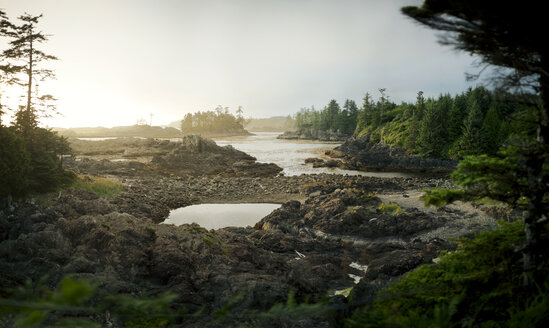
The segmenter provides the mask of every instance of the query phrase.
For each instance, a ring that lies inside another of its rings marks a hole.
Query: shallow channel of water
[[[273,211],[281,206],[280,204],[264,203],[243,203],[239,204],[205,204],[193,205],[177,209],[171,211],[168,218],[162,223],[167,224],[171,224],[178,225],[196,223],[207,229],[216,229],[233,226],[240,227],[252,226]]]
[[[317,157],[322,154],[324,149],[333,149],[341,143],[331,143],[306,140],[293,140],[275,139],[282,132],[252,132],[254,135],[223,138],[214,138],[215,142],[220,146],[232,145],[235,148],[255,157],[258,162],[269,163],[274,163],[283,168],[283,175],[292,176],[303,174],[318,174],[322,173],[356,175],[379,177],[413,177],[414,175],[406,173],[396,172],[368,172],[349,170],[345,170],[337,168],[313,168],[311,164],[304,164],[304,159],[312,157]]]

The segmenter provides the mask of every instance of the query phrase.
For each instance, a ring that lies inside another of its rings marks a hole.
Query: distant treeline
[[[204,133],[208,134],[227,133],[236,134],[243,133],[247,133],[243,126],[245,120],[243,116],[243,112],[241,107],[238,108],[236,116],[230,113],[228,107],[218,106],[215,110],[209,111],[190,113],[186,114],[181,123],[181,131],[186,134],[191,133]]]
[[[157,138],[172,138],[181,137],[181,133],[178,129],[171,127],[166,127],[143,125],[135,125],[131,126],[120,126],[111,128],[97,127],[77,128],[63,129],[59,128],[53,129],[61,135],[67,137],[134,137]]]
[[[483,87],[476,87],[453,97],[448,94],[441,95],[437,98],[424,98],[423,92],[419,91],[415,103],[403,103],[398,105],[390,101],[384,89],[380,89],[380,98],[375,102],[367,92],[363,100],[362,106],[359,110],[353,100],[346,100],[342,110],[334,99],[323,110],[303,109],[295,115],[297,130],[308,130],[337,131],[350,135],[370,134],[373,141],[401,147],[412,153],[430,157],[460,159],[467,155],[494,154],[513,131],[524,131],[529,134],[534,127],[529,127],[528,118],[516,119],[517,115],[526,112],[524,106],[512,101],[508,95],[496,97],[494,93]],[[498,100],[505,98],[505,102]]]
[[[313,108],[302,108],[295,116],[295,123],[298,131],[326,131],[339,132],[351,136],[357,127],[357,119],[359,111],[356,103],[352,100],[346,100],[342,110],[339,105],[335,100],[331,100],[329,104],[323,109],[318,111]]]

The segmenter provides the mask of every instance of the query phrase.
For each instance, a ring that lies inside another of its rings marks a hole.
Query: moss
[[[394,202],[389,202],[391,203],[381,203],[378,208],[381,211],[385,213],[389,213],[393,215],[397,215],[403,212],[403,211],[399,204],[398,204]]]

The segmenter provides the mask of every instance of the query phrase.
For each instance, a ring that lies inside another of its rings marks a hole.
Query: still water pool
[[[233,226],[240,227],[252,226],[273,211],[281,206],[280,204],[264,203],[243,203],[239,204],[205,204],[193,205],[177,209],[171,211],[169,217],[162,223],[176,225],[196,223],[207,229],[216,229]]]

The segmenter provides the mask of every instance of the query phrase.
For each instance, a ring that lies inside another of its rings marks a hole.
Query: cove
[[[177,209],[170,211],[169,217],[162,223],[167,224],[171,224],[178,225],[196,223],[207,229],[217,229],[227,227],[241,227],[252,226],[264,217],[281,206],[280,204],[264,203],[242,203],[238,204],[205,204],[193,205]]]

